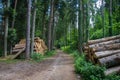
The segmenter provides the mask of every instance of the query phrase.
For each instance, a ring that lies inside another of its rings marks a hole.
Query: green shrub
[[[105,77],[106,78],[102,80],[120,80],[120,75],[111,74],[113,75],[109,75]]]
[[[44,58],[44,56],[42,54],[38,53],[33,53],[31,56],[32,59],[38,62],[43,60]]]
[[[93,31],[90,37],[90,39],[96,39],[104,37],[103,36],[103,34],[102,29],[97,29],[99,30],[94,31],[94,34]]]
[[[55,53],[55,50],[51,50],[53,51],[47,51],[45,54],[46,57],[49,57],[55,55],[56,51]]]
[[[71,53],[75,50],[71,49],[71,47],[69,46],[63,46],[65,47],[61,47],[61,48],[64,52]]]
[[[76,55],[75,60],[75,69],[76,73],[80,74],[84,80],[120,80],[120,76],[118,75],[110,75],[106,76],[104,75],[105,67],[101,67],[101,66],[94,65],[90,62],[87,62],[84,55],[79,55],[81,56]],[[74,54],[77,52],[73,53]]]

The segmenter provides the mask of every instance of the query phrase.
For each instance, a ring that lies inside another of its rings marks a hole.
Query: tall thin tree
[[[28,0],[27,5],[28,5],[27,12],[27,23],[26,36],[26,59],[29,59],[30,57],[30,30],[31,24],[30,26],[31,22],[30,24],[31,18],[31,0]]]
[[[36,6],[37,0],[34,0],[34,5],[33,3],[34,7],[33,13],[33,17],[32,21],[33,19],[32,24],[32,32],[31,45],[31,55],[33,53],[34,45],[34,40],[35,34],[34,36],[35,32],[35,28],[36,18]]]
[[[4,33],[5,31],[4,36],[4,57],[8,56],[7,55],[7,43],[8,31],[9,20],[9,16],[8,13],[5,17],[5,29]],[[7,0],[6,5],[6,9],[9,10],[10,4],[10,0]]]
[[[88,42],[89,38],[89,14],[88,16],[89,8],[88,10],[89,6],[88,8],[89,4],[89,1],[87,1],[86,6],[86,42]]]
[[[82,16],[83,18],[82,13],[82,0],[78,0],[79,8],[79,16],[78,29],[78,37],[79,35],[78,42],[78,48],[81,54],[83,52],[82,47],[83,38],[82,35],[83,37],[82,32]]]
[[[12,28],[14,28],[15,21],[16,13],[17,4],[17,0],[15,0],[14,6],[14,10],[12,23]]]
[[[48,50],[50,51],[51,50],[52,40],[51,41],[52,37],[52,29],[54,17],[52,16],[54,16],[53,11],[54,13],[54,0],[50,0],[50,19],[48,29]]]
[[[110,0],[109,3],[109,36],[112,36],[112,0]]]
[[[104,20],[104,0],[102,0],[102,13],[101,11],[102,15],[102,20],[103,32],[103,37],[105,37],[105,33]]]

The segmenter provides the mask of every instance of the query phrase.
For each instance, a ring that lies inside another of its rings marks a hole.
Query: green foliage
[[[9,42],[14,45],[15,43],[17,38],[17,34],[15,29],[9,29],[8,32],[9,36],[8,34],[8,42]]]
[[[90,32],[93,34],[90,36],[90,39],[96,39],[104,37],[103,36],[102,32],[103,34],[102,29],[98,29],[94,32]]]
[[[113,24],[113,34],[116,35],[120,34],[120,22],[118,23]]]
[[[33,53],[31,56],[32,59],[38,62],[42,61],[44,58],[44,56],[42,54],[38,53]]]
[[[45,54],[46,57],[48,57],[52,56],[56,54],[56,51],[54,50],[50,51],[47,51]]]
[[[54,50],[50,51],[45,52],[45,54],[43,55],[39,53],[33,53],[31,56],[31,58],[35,61],[39,62],[45,59],[46,58],[50,57],[56,54],[56,51]]]
[[[85,55],[79,55],[79,52],[77,51],[73,51],[73,53],[72,53],[75,58],[75,66],[74,64],[76,73],[80,74],[82,76],[83,80],[120,80],[120,76],[118,75],[113,75],[115,74],[106,76],[104,74],[105,69],[106,71],[105,67],[97,66],[99,65],[94,65],[90,62],[86,61]]]
[[[71,49],[71,47],[69,46],[64,46],[60,48],[65,52],[70,53],[71,53],[75,50]]]
[[[116,75],[112,74],[113,75],[109,75],[105,77],[106,78],[102,80],[120,80],[120,75]]]

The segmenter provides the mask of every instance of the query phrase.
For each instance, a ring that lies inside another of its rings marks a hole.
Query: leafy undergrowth
[[[31,61],[40,62],[47,58],[55,55],[56,53],[56,51],[54,50],[50,51],[46,51],[45,54],[46,55],[43,55],[39,53],[34,53],[31,55],[31,59],[27,61],[33,62]],[[7,63],[8,64],[15,63],[23,61],[24,61],[26,60],[22,57],[19,59],[15,59],[11,60],[13,59],[0,58],[0,62]]]
[[[2,59],[1,57],[0,62],[1,63],[2,62],[3,63],[12,64],[10,63],[15,63],[20,62],[25,60],[23,59],[16,59],[12,60],[8,59]]]
[[[73,55],[75,60],[74,63],[76,65],[74,65],[76,73],[82,75],[80,76],[84,79],[82,80],[120,80],[120,75],[111,74],[111,75],[106,76],[105,77],[104,72],[106,69],[105,67],[97,66],[99,65],[94,65],[90,62],[86,60],[85,56],[82,54],[81,54],[76,50],[71,51],[71,48],[70,51],[68,47],[64,48],[62,50]]]
[[[43,55],[39,53],[33,53],[31,56],[32,60],[36,61],[37,62],[43,61],[43,60],[56,54],[56,51],[54,50],[50,51],[46,51],[45,54],[46,55]]]
[[[118,75],[113,74],[111,75],[105,76],[104,73],[105,69],[106,71],[105,67],[97,66],[99,65],[94,65],[90,62],[86,61],[85,57],[86,56],[83,55],[79,56],[79,57],[75,59],[75,67],[76,73],[80,74],[84,79],[85,80],[120,80],[120,76]]]

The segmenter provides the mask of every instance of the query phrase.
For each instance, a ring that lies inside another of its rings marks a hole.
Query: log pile
[[[120,35],[116,35],[118,36],[109,37],[95,40],[91,40],[87,42],[89,43],[85,44],[84,49],[85,54],[86,52],[86,57],[95,64],[103,65],[107,67],[105,68],[110,68],[114,70],[115,71],[117,70],[115,69],[119,69],[119,70],[116,71],[119,71],[120,73],[120,69],[119,68],[116,68],[116,66],[119,66],[120,68]],[[106,72],[107,74],[109,73],[107,72]]]
[[[45,51],[47,48],[47,46],[46,46],[44,41],[38,37],[37,36],[34,40],[34,52],[39,53],[43,55]],[[24,48],[25,48],[26,44],[26,40],[25,39],[21,39],[19,43],[15,45],[15,46],[12,51],[12,53],[14,53],[18,52]]]

